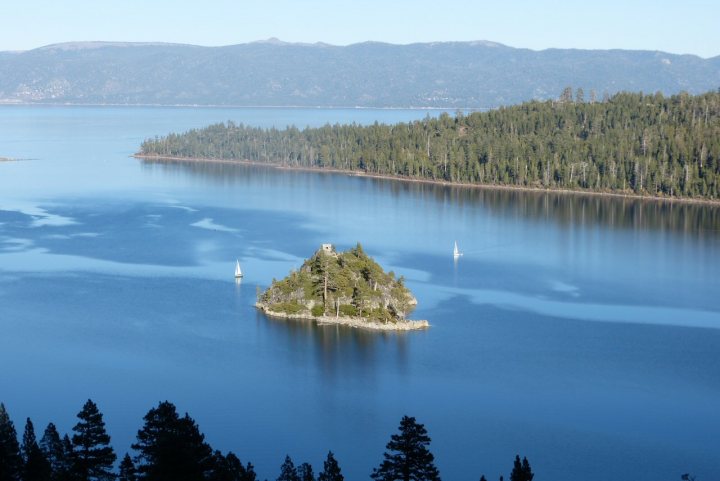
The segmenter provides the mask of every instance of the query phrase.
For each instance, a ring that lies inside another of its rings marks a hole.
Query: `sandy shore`
[[[152,155],[146,155],[138,153],[132,156],[138,159],[162,162],[181,163],[203,163],[236,164],[265,167],[280,170],[301,171],[331,174],[338,174],[379,179],[456,187],[493,190],[502,190],[579,195],[586,195],[655,201],[694,204],[720,205],[720,200],[671,197],[646,195],[614,192],[533,187],[509,185],[483,184],[468,183],[406,177],[406,176],[374,174],[365,172],[332,168],[293,166],[248,160],[183,157]]]
[[[428,320],[410,320],[400,321],[393,323],[387,323],[369,322],[368,319],[342,316],[341,317],[323,316],[314,316],[307,314],[298,314],[292,315],[281,312],[270,311],[265,305],[257,302],[256,307],[269,317],[288,320],[307,321],[315,321],[319,324],[330,324],[343,325],[356,328],[385,331],[407,331],[425,329],[430,326]]]

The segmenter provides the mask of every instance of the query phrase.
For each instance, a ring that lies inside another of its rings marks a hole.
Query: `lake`
[[[308,460],[319,472],[328,449],[334,450],[347,479],[368,479],[403,414],[414,416],[428,428],[440,473],[447,480],[509,477],[515,453],[528,457],[538,480],[677,480],[688,471],[701,480],[715,479],[720,468],[720,207],[574,195],[457,188],[338,175],[215,164],[170,164],[139,161],[130,157],[144,138],[227,120],[266,127],[407,121],[440,114],[436,111],[0,106],[0,156],[27,159],[0,164],[0,395],[20,431],[28,415],[40,432],[50,420],[67,433],[87,397],[98,403],[119,456],[129,450],[146,411],[166,399],[194,418],[214,448],[233,451],[256,466],[260,478],[275,479],[286,453],[298,464]],[[358,243],[383,266],[403,276],[420,303],[412,318],[428,319],[433,327],[423,332],[381,333],[268,319],[253,309],[256,291],[298,266],[326,241],[344,250]],[[241,262],[246,277],[237,285],[232,277],[236,258]],[[451,250],[456,239],[464,255],[454,262]]]

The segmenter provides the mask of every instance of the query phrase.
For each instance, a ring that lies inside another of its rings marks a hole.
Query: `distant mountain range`
[[[592,89],[599,98],[606,92],[631,91],[674,93],[681,91],[698,93],[720,88],[720,56],[706,59],[691,55],[678,55],[654,51],[551,49],[540,51],[516,48],[486,41],[426,43],[403,45],[368,42],[346,46],[288,43],[272,40],[221,47],[205,47],[178,44],[87,42],[58,44],[21,52],[0,52],[0,103],[126,104],[270,106],[486,108],[518,103],[526,100],[557,98],[565,86],[582,87],[587,100]]]

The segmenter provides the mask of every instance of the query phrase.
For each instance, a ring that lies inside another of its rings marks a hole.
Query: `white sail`
[[[238,260],[236,260],[235,277],[235,278],[239,278],[243,277],[243,276],[240,265]]]
[[[458,248],[457,241],[455,241],[454,245],[453,256],[456,258],[462,255]]]

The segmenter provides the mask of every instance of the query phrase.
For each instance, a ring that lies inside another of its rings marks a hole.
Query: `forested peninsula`
[[[586,99],[583,91],[566,88],[557,101],[534,101],[485,112],[448,114],[409,123],[362,125],[328,125],[318,128],[263,129],[228,122],[144,141],[137,156],[149,158],[244,161],[284,167],[330,169],[362,174],[463,184],[610,193],[717,201],[720,197],[720,91],[694,96],[684,93],[668,97],[661,94],[620,93],[599,102],[593,97]]]

